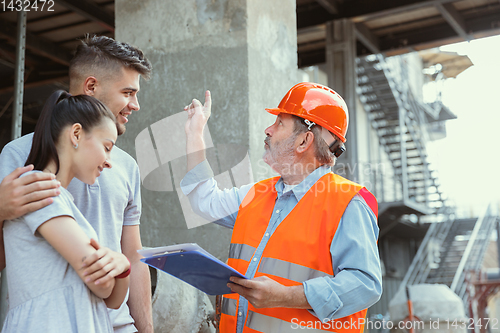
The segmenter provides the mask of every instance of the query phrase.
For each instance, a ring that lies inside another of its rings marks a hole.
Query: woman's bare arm
[[[115,278],[103,283],[96,284],[92,281],[86,283],[87,276],[83,275],[84,269],[81,268],[83,260],[97,251],[94,247],[91,246],[89,238],[73,218],[68,216],[60,216],[49,220],[38,227],[37,231],[62,255],[75,270],[82,280],[95,295],[104,299],[108,298],[111,294],[115,285]]]

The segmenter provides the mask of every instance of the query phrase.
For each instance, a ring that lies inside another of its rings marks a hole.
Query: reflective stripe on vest
[[[221,312],[224,314],[231,316],[235,316],[236,314],[237,308],[236,310],[237,304],[237,300],[233,299],[228,299],[230,298],[223,297],[222,301]]]
[[[268,258],[262,258],[261,262],[259,266],[258,272],[277,276],[301,283],[314,278],[327,276],[332,277],[333,276],[323,272],[304,266],[278,259]]]
[[[331,331],[322,330],[309,327],[300,326],[299,321],[295,322],[289,322],[273,317],[268,316],[258,313],[251,311],[248,312],[248,317],[246,322],[246,326],[251,329],[259,332],[288,333],[295,333],[299,330],[307,330],[307,332],[323,332],[327,333]]]
[[[254,247],[244,244],[232,244],[234,243],[230,244],[229,254],[229,258],[236,259],[241,259],[246,261],[250,261],[252,257],[256,250]]]

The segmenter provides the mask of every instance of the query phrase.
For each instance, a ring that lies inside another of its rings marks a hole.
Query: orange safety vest
[[[376,199],[366,188],[329,172],[317,181],[276,229],[272,235],[265,234],[272,214],[277,196],[275,185],[279,177],[272,178],[256,183],[245,197],[239,209],[232,236],[228,264],[245,275],[251,260],[260,260],[255,276],[266,276],[286,286],[300,285],[304,281],[318,277],[334,275],[330,250],[330,246],[341,218],[348,204],[356,194],[360,194],[377,217],[378,212]],[[306,309],[280,308],[267,308],[257,309],[249,303],[245,326],[242,332],[289,333],[296,332],[300,325],[311,328],[309,332],[363,333],[366,309],[346,317],[323,323]],[[219,329],[221,333],[235,333],[238,313],[239,295],[234,293],[223,295]],[[255,252],[263,237],[270,237],[261,258],[254,257]]]

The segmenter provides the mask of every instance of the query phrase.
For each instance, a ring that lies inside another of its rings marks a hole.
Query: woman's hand
[[[116,252],[106,247],[101,246],[96,240],[92,239],[89,244],[97,250],[96,252],[83,260],[82,267],[84,270],[83,274],[86,283],[94,282],[96,285],[108,283],[117,276],[127,271],[130,267],[130,263],[126,256],[121,253]]]

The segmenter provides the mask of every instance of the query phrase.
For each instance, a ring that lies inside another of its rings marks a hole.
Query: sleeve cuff
[[[331,320],[334,315],[339,309],[343,307],[343,303],[325,279],[330,277],[320,277],[303,282],[304,291],[306,298],[312,309],[310,312],[322,321]]]
[[[124,219],[124,221],[123,225],[125,226],[129,226],[140,225],[140,219]]]
[[[180,183],[181,189],[186,196],[190,194],[199,183],[214,177],[214,173],[206,159],[200,163],[187,173]]]

